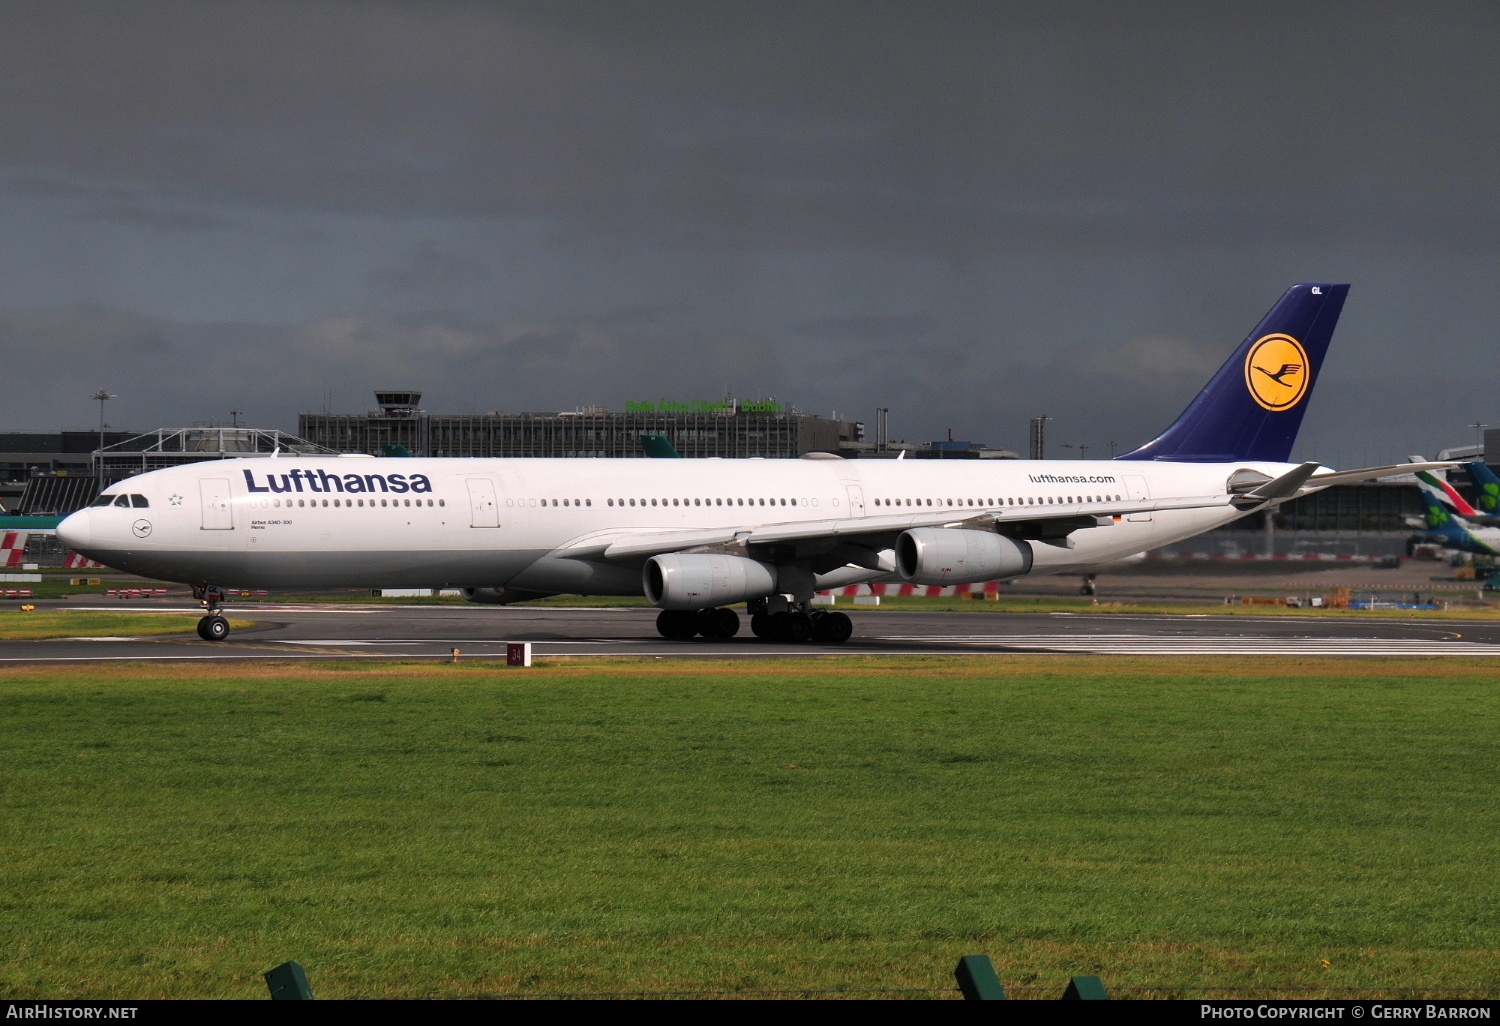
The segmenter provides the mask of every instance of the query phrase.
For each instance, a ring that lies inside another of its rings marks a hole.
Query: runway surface
[[[655,610],[431,606],[327,606],[267,605],[233,608],[230,615],[256,621],[256,628],[235,631],[226,642],[203,642],[194,635],[0,642],[0,664],[29,662],[204,661],[300,659],[450,659],[456,647],[462,659],[504,660],[507,641],[531,641],[534,657],[647,656],[669,658],[859,655],[1091,654],[1373,656],[1500,656],[1500,622],[1384,619],[1354,620],[1308,617],[961,612],[853,611],[855,636],[841,646],[766,643],[752,637],[742,617],[742,635],[726,641],[667,641],[655,634]],[[162,606],[152,612],[198,613],[197,608]]]

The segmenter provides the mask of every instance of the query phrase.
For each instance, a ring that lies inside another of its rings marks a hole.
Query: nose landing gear
[[[230,632],[229,621],[220,614],[224,592],[217,586],[193,586],[194,597],[204,607],[207,614],[200,619],[197,625],[197,633],[204,641],[221,641],[226,639]]]

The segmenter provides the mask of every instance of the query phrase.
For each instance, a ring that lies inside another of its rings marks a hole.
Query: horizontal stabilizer
[[[1429,471],[1442,470],[1460,465],[1460,461],[1446,461],[1444,462],[1417,462],[1344,471],[1339,471],[1313,475],[1308,483],[1315,487],[1325,487],[1334,485],[1351,484],[1387,477],[1414,474],[1419,471]]]
[[[1313,476],[1320,466],[1318,462],[1308,462],[1300,465],[1292,471],[1266,482],[1250,492],[1235,497],[1231,502],[1237,509],[1250,510],[1264,503],[1294,496]]]

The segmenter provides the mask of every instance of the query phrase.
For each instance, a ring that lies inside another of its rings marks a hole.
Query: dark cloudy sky
[[[224,418],[237,406],[254,425],[293,429],[299,410],[365,410],[373,387],[419,387],[433,412],[551,410],[652,398],[779,397],[811,412],[867,418],[889,405],[894,434],[914,440],[954,435],[1023,448],[1028,416],[1050,413],[1055,443],[1140,443],[1168,422],[1290,282],[1350,281],[1355,285],[1303,433],[1300,453],[1347,465],[1470,441],[1474,419],[1500,424],[1500,137],[1500,8],[1492,2],[1227,3],[777,2],[216,2],[4,0],[0,15],[0,430],[93,424],[92,389],[111,388],[110,422],[143,429]]]

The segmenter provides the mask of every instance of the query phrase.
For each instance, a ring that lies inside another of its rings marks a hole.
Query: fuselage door
[[[202,530],[233,530],[231,504],[231,496],[228,479],[213,478],[200,480],[200,493],[202,512]]]
[[[865,504],[861,486],[853,484],[848,484],[847,489],[850,511],[851,516],[865,516]]]
[[[1127,491],[1129,500],[1133,502],[1146,501],[1150,499],[1150,491],[1145,477],[1137,475],[1122,475]],[[1153,516],[1149,511],[1130,515],[1126,519],[1131,522],[1150,522]]]
[[[471,526],[475,528],[495,528],[499,526],[495,484],[490,478],[468,478],[467,483],[471,507]]]

